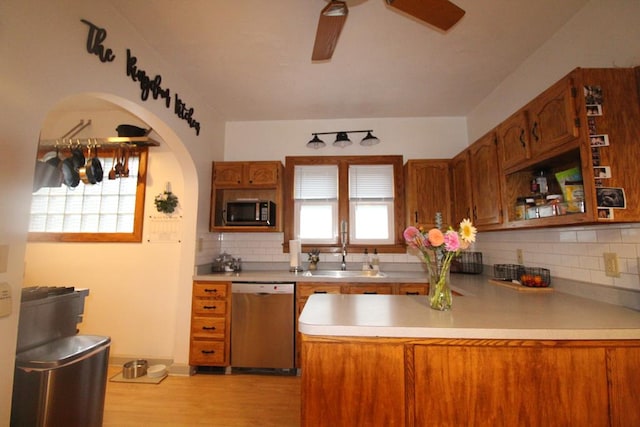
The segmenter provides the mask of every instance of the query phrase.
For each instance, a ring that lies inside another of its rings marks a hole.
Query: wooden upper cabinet
[[[407,218],[407,225],[421,225],[427,228],[433,228],[435,224],[435,216],[437,212],[441,212],[443,225],[447,226],[451,224],[451,197],[449,173],[449,160],[408,160],[405,166],[405,198]]]
[[[575,99],[577,95],[577,89],[574,85],[572,77],[568,76],[559,81],[541,94],[525,107],[529,115],[529,121],[531,144],[531,157],[537,157],[550,151],[563,152],[578,145],[579,123]]]
[[[469,149],[471,166],[471,184],[473,204],[472,215],[474,224],[479,226],[500,224],[502,220],[500,175],[501,171],[499,165],[497,147],[497,139],[494,132],[490,132],[471,145]]]
[[[281,161],[258,161],[254,162],[213,162],[211,197],[210,226],[210,231],[259,232],[273,232],[282,231],[283,225],[282,218],[283,206],[282,191],[283,167]],[[242,200],[267,200],[276,204],[276,220],[274,226],[248,226],[226,225],[224,219],[224,208],[227,201]]]
[[[470,158],[470,150],[466,149],[453,158],[450,163],[451,181],[451,201],[452,199],[451,215],[452,225],[458,224],[464,218],[472,219],[472,205]]]
[[[257,185],[274,185],[278,184],[280,171],[279,162],[268,161],[266,162],[229,162],[215,163],[214,168],[214,183],[217,187],[226,186],[241,186],[243,187]]]
[[[496,132],[497,132],[500,160],[502,164],[502,168],[506,171],[510,168],[518,165],[530,158],[530,144],[528,119],[527,110],[520,110],[498,126]]]

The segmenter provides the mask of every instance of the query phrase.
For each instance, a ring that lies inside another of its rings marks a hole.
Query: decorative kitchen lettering
[[[100,28],[88,21],[81,19],[81,21],[89,26],[89,30],[86,45],[87,51],[91,54],[98,56],[101,62],[111,62],[116,58],[111,49],[106,49],[101,43],[107,38],[107,30]]]
[[[127,48],[126,74],[135,82],[140,82],[141,98],[145,102],[148,98],[150,92],[155,100],[159,97],[164,98],[167,109],[170,107],[171,97],[169,89],[163,89],[161,85],[162,78],[160,75],[156,75],[153,79],[150,79],[146,72],[137,68],[137,58],[131,54],[131,50]]]
[[[156,100],[160,98],[164,100],[166,108],[170,108],[171,104],[171,92],[169,88],[162,88],[162,76],[156,75],[152,80],[145,70],[140,69],[137,64],[139,60],[132,54],[130,49],[127,49],[126,70],[126,74],[134,82],[138,82],[141,92],[140,96],[143,101],[147,101],[150,95]],[[98,56],[101,62],[110,62],[114,61],[116,57],[111,49],[106,48],[103,44],[107,36],[107,31],[82,18],[81,21],[89,26],[89,30],[86,45],[87,51],[91,54]],[[200,123],[193,117],[194,109],[187,107],[187,105],[176,93],[175,98],[174,114],[181,119],[187,122],[190,127],[195,129],[197,135],[199,136],[201,127]]]
[[[174,113],[180,118],[188,122],[191,128],[195,128],[197,136],[200,132],[200,123],[193,118],[194,108],[187,108],[186,104],[181,100],[177,94],[175,96],[175,102]]]

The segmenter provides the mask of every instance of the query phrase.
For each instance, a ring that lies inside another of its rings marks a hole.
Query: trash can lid
[[[25,370],[45,370],[58,368],[79,361],[96,353],[102,351],[110,346],[110,337],[90,335],[76,335],[55,340],[48,343],[17,354],[16,357],[16,367]]]

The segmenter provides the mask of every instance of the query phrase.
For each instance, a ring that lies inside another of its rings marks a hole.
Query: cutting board
[[[520,284],[507,281],[503,281],[499,280],[489,279],[489,283],[513,289],[520,292],[546,293],[555,291],[550,287],[530,287],[524,286]]]

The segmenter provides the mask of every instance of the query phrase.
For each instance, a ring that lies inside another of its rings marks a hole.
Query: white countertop
[[[557,292],[543,293],[526,293],[487,283],[487,276],[452,275],[452,287],[464,296],[454,296],[452,310],[442,313],[428,307],[426,296],[372,295],[340,295],[324,294],[312,295],[307,302],[299,319],[299,331],[308,335],[325,336],[490,339],[576,340],[640,339],[640,312],[630,309]]]
[[[323,276],[310,276],[307,271],[296,273],[286,271],[272,270],[274,271],[263,270],[259,271],[249,271],[218,273],[198,274],[193,276],[193,280],[202,281],[224,281],[239,282],[243,281],[258,282],[262,281],[267,282],[273,281],[278,282],[306,282],[369,283],[427,283],[427,275],[423,272],[403,272],[383,271],[384,277],[357,277],[339,278]],[[348,270],[350,271],[357,272],[357,270]]]

